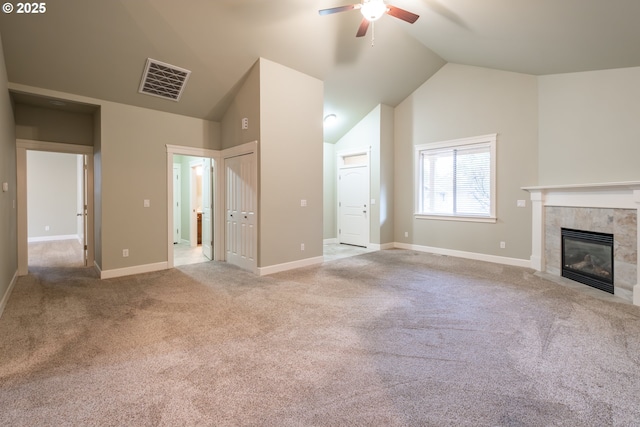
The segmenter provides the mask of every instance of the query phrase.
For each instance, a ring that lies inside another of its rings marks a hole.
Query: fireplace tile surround
[[[613,183],[528,187],[522,188],[530,193],[532,205],[532,247],[531,266],[536,270],[557,276],[561,276],[561,227],[614,234],[614,289],[615,295],[640,306],[640,284],[638,266],[639,243],[637,222],[640,205],[640,182]]]

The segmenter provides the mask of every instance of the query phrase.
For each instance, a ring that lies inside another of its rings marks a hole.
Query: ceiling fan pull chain
[[[372,48],[374,46],[375,36],[375,21],[373,21],[372,23],[371,21],[372,33],[372,40],[371,44]]]

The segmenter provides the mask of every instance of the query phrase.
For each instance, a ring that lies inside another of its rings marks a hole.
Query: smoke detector
[[[179,101],[189,77],[191,71],[172,65],[148,58],[146,63],[138,93],[142,93],[158,97],[175,101]]]

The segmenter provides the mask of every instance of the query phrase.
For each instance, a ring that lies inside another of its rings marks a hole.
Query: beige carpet
[[[631,426],[640,423],[640,307],[598,299],[537,277],[530,270],[400,250],[388,250],[332,261],[325,264],[260,278],[223,263],[203,263],[161,272],[101,281],[88,269],[34,268],[31,275],[19,279],[0,323],[0,425],[14,426],[65,425],[197,425],[344,426]]]

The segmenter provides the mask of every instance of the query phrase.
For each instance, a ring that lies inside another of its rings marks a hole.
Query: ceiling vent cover
[[[178,67],[148,58],[144,70],[139,90],[138,92],[178,102],[183,92],[191,71]]]

